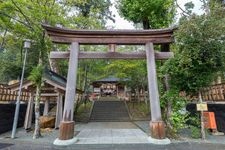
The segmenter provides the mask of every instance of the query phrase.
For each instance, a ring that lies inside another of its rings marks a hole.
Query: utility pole
[[[24,43],[25,54],[24,59],[23,65],[22,72],[21,76],[19,89],[16,103],[16,108],[14,118],[12,131],[11,138],[13,138],[14,140],[15,136],[17,127],[19,114],[20,104],[20,99],[22,90],[22,86],[24,77],[24,74],[26,62],[27,54],[27,50],[30,48],[31,44],[30,40],[25,40]]]

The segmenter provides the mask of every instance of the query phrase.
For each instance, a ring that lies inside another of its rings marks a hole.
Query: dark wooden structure
[[[162,121],[159,98],[156,70],[156,66],[155,61],[158,59],[167,59],[173,56],[173,52],[169,52],[169,44],[173,42],[173,28],[165,29],[143,30],[74,30],[63,28],[53,27],[46,25],[42,25],[48,35],[51,39],[53,43],[66,44],[70,44],[70,50],[66,52],[51,52],[50,57],[53,59],[69,59],[69,65],[68,69],[66,91],[64,111],[63,115],[63,119],[60,126],[60,131],[59,140],[69,140],[73,138],[69,133],[73,133],[73,129],[70,127],[74,125],[73,117],[75,93],[77,69],[78,59],[143,59],[147,58],[148,81],[151,112],[151,119],[150,123],[151,135],[153,138],[160,139],[165,139],[165,131],[164,122]],[[145,45],[146,52],[140,53],[124,53],[116,52],[116,45]],[[78,46],[83,44],[96,45],[109,45],[109,49],[108,52],[80,52]],[[162,52],[155,52],[154,49],[153,44],[161,45]]]
[[[99,94],[100,96],[104,96],[108,95],[112,96],[123,97],[125,96],[125,92],[126,86],[121,82],[128,80],[126,79],[122,79],[111,76],[108,77],[104,78],[103,78],[92,82],[93,89],[93,93]]]
[[[59,75],[54,72],[47,69],[45,69],[43,76],[43,85],[41,91],[41,101],[44,102],[44,109],[43,114],[44,116],[48,116],[49,111],[50,107],[50,103],[58,104],[56,105],[55,120],[55,128],[58,128],[61,120],[62,120],[63,104],[63,99],[65,94],[66,86],[66,82],[67,82],[65,78]],[[21,101],[26,102],[27,102],[27,109],[25,117],[24,126],[25,129],[29,129],[31,127],[33,112],[34,99],[36,96],[35,92],[36,90],[35,84],[28,80],[27,80],[23,82],[21,98]],[[13,103],[15,102],[18,95],[19,87],[19,82],[9,85],[1,85],[0,88],[0,101],[2,102]],[[82,94],[82,91],[81,91],[77,89],[76,90],[78,94]]]
[[[56,112],[55,117],[56,115],[55,124],[55,128],[58,128],[61,120],[62,120],[63,104],[63,98],[65,94],[66,84],[66,79],[52,71],[46,69],[44,72],[43,77],[43,85],[41,91],[41,101],[44,102],[44,111],[42,115],[47,116],[49,112],[49,109],[50,101],[57,104],[56,108]],[[27,110],[25,118],[24,127],[25,129],[29,129],[31,127],[33,111],[34,99],[36,96],[35,92],[36,88],[33,82],[27,80],[23,82],[22,91],[25,92],[29,93],[29,98],[27,106]],[[16,92],[18,92],[19,88],[19,83],[14,83],[16,84],[9,85],[8,87],[11,91]]]

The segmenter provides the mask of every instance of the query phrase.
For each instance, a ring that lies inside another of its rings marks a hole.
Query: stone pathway
[[[77,139],[78,137],[78,142],[75,144],[119,144],[140,143],[149,143],[147,134],[131,122],[90,122],[85,124],[83,123],[77,123],[75,126],[75,132]],[[17,133],[16,136],[16,141],[25,142],[33,142],[41,144],[52,144],[54,140],[58,137],[58,130],[53,130],[49,132],[42,133],[43,137],[35,140],[32,139],[33,132],[26,133],[26,132],[23,128],[19,128]],[[10,137],[12,132],[8,132],[0,135],[0,140],[2,139],[11,141]]]
[[[148,143],[148,137],[146,133],[145,133],[136,126],[130,122],[90,122],[89,124],[77,126],[77,130],[79,131],[80,129],[80,133],[76,137],[80,140],[76,143],[78,144],[116,144],[135,143]]]
[[[133,123],[129,122],[98,122],[80,123],[76,123],[75,128],[75,134],[79,141],[74,145],[91,144],[132,144],[130,143],[137,144],[149,144],[148,139],[149,128],[148,127],[149,121],[138,121]],[[35,140],[32,139],[33,132],[26,132],[23,128],[19,128],[15,139],[10,138],[12,132],[8,132],[0,135],[0,141],[22,143],[38,144],[43,145],[41,144],[53,145],[54,140],[58,137],[59,130],[53,130],[49,132],[42,133],[43,137]],[[224,144],[225,136],[216,136],[208,135],[206,140],[204,142],[200,139],[193,139],[189,137],[188,138],[186,133],[185,136],[183,134],[180,140],[172,140],[172,143],[188,142],[201,143]]]

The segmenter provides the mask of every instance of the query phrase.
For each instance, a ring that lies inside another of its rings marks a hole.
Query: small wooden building
[[[115,96],[120,97],[118,98],[125,97],[126,95],[126,86],[124,82],[125,81],[128,79],[122,79],[111,76],[108,76],[110,77],[99,79],[101,80],[97,80],[93,82],[92,81],[93,89],[93,93],[97,94],[101,96]]]
[[[41,100],[44,104],[44,109],[43,116],[53,116],[55,119],[55,128],[58,128],[61,120],[62,120],[63,110],[63,103],[65,95],[66,85],[66,79],[60,75],[50,70],[46,69],[44,72],[43,77],[43,84],[41,90]],[[26,80],[25,82],[24,80],[22,87],[22,91],[25,92],[29,93],[29,97],[26,114],[24,125],[24,129],[28,129],[31,127],[34,103],[34,99],[36,96],[36,88],[33,82]],[[14,92],[19,91],[19,83],[14,83],[16,84],[9,85],[8,88],[12,91]],[[55,114],[49,113],[49,103],[56,104],[55,108]],[[76,90],[77,92],[76,99],[78,99],[82,93],[82,91],[77,89]]]

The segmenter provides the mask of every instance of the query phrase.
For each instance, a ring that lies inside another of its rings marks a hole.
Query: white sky
[[[112,6],[111,10],[113,14],[114,16],[115,14],[115,23],[111,22],[113,21],[108,21],[107,24],[108,28],[121,29],[134,29],[134,28],[131,22],[129,22],[120,17],[115,7],[115,0],[111,0],[113,4],[113,8]],[[193,12],[197,13],[198,14],[202,13],[201,7],[202,5],[203,4],[199,1],[201,0],[177,0],[179,5],[184,9],[184,4],[191,1],[193,2],[195,6],[193,10]],[[181,12],[178,8],[177,17],[179,18]]]

